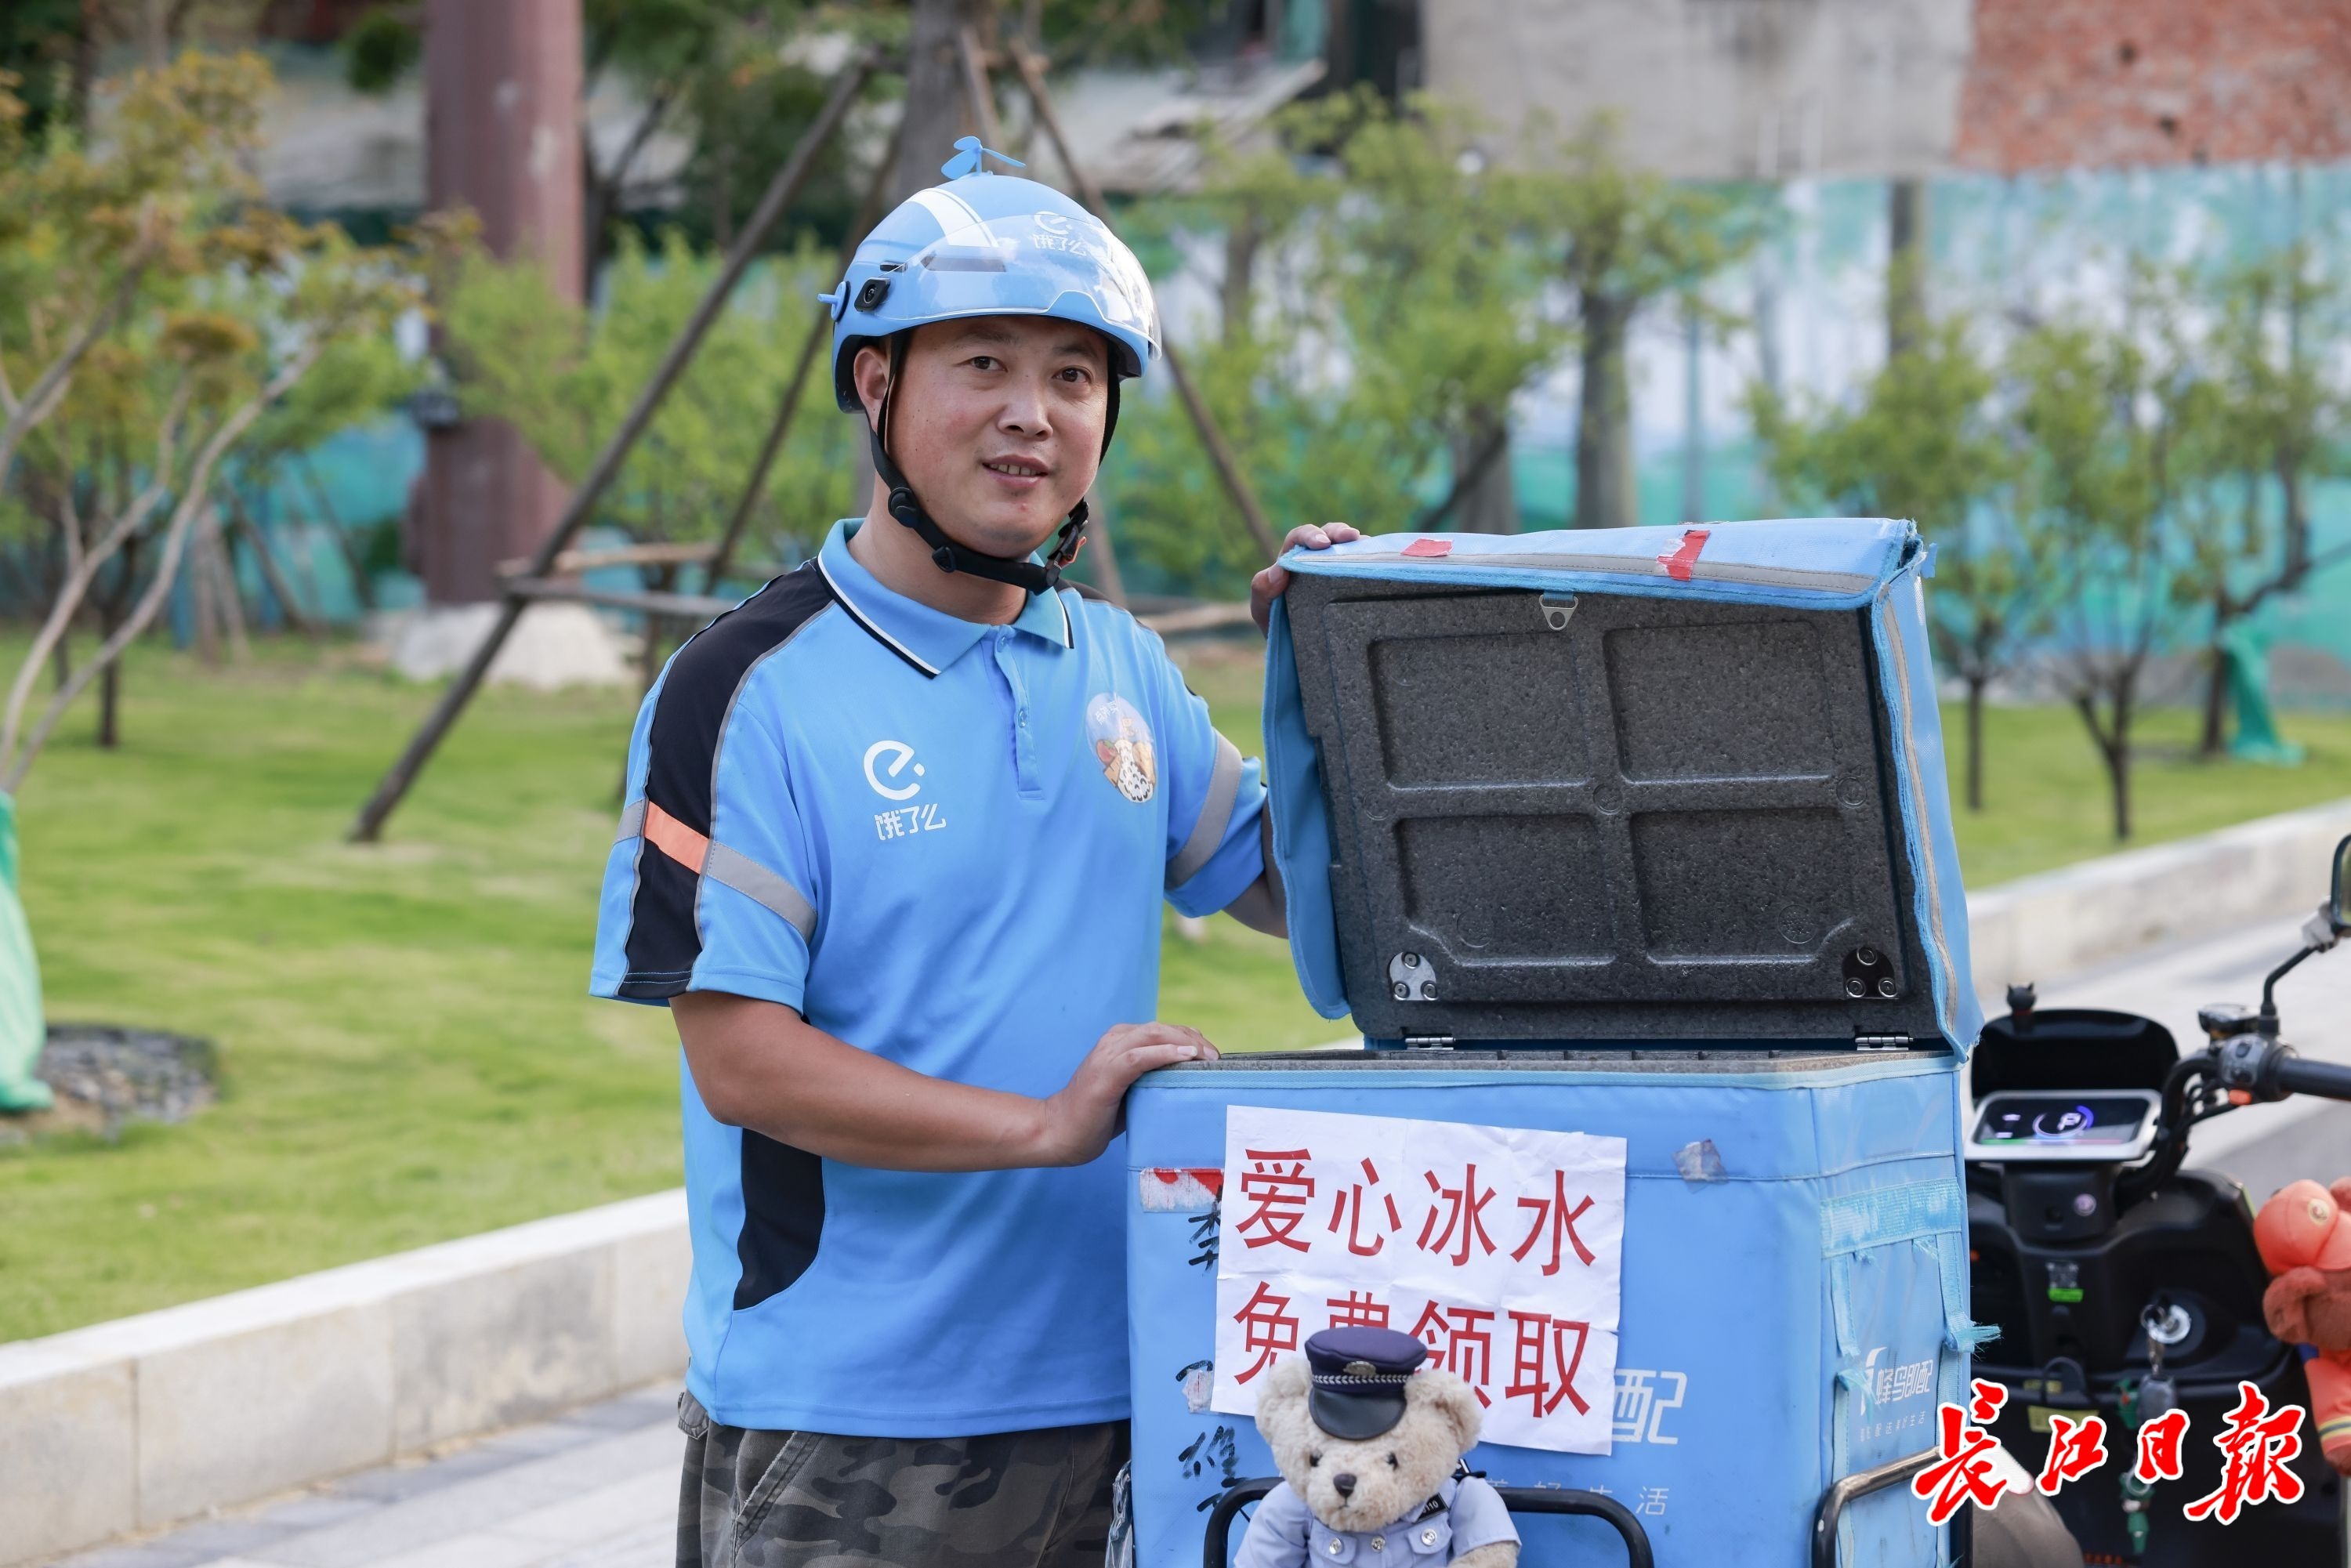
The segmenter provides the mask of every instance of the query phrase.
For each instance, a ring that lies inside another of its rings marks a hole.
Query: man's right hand
[[[1059,1092],[1041,1099],[925,1076],[833,1038],[780,1004],[717,992],[689,992],[672,998],[671,1006],[697,1093],[711,1114],[722,1124],[748,1128],[822,1157],[875,1168],[922,1171],[974,1171],[1081,1164],[1098,1156],[1119,1129],[1124,1092],[1144,1071],[1184,1061],[1217,1060],[1217,1049],[1192,1029],[1160,1023],[1115,1026],[1105,1033]]]
[[[1040,1163],[1067,1166],[1082,1165],[1100,1155],[1123,1125],[1124,1094],[1137,1078],[1150,1071],[1186,1061],[1217,1061],[1220,1052],[1199,1031],[1186,1027],[1155,1022],[1114,1026],[1103,1035],[1061,1091],[1044,1101],[1046,1159]]]

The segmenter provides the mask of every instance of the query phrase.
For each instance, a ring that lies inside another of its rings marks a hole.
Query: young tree
[[[1491,448],[1513,395],[1559,353],[1573,329],[1548,304],[1558,244],[1549,176],[1487,162],[1477,153],[1468,116],[1426,101],[1399,115],[1364,94],[1295,109],[1279,121],[1280,146],[1249,157],[1220,154],[1200,198],[1148,208],[1131,227],[1146,257],[1172,261],[1175,237],[1196,225],[1247,229],[1249,277],[1228,279],[1222,335],[1187,350],[1194,377],[1274,516],[1348,518],[1372,530],[1409,528],[1422,510],[1421,483],[1463,444]],[[1238,531],[1201,529],[1197,518],[1227,512],[1196,438],[1172,400],[1131,398],[1102,486],[1107,507],[1139,558],[1195,591],[1233,594],[1259,562]]]
[[[2210,563],[2212,622],[2199,754],[2217,758],[2226,747],[2229,645],[2239,624],[2273,596],[2294,593],[2316,571],[2351,556],[2351,544],[2314,553],[2308,496],[2314,482],[2346,472],[2345,442],[2351,434],[2351,401],[2328,373],[2344,334],[2346,299],[2341,277],[2322,268],[2309,246],[2298,245],[2224,273],[2209,290],[2215,310],[2199,346],[2225,400],[2220,412],[2229,477],[2241,497],[2235,523],[2213,541],[2220,558]]]
[[[2135,725],[2147,664],[2180,612],[2210,594],[2214,476],[2224,436],[2217,388],[2198,375],[2182,342],[2180,300],[2144,273],[2132,285],[2132,308],[2121,329],[2067,323],[2044,326],[2020,339],[2012,356],[2021,396],[2015,419],[2028,448],[2022,507],[2047,529],[2056,580],[2064,585],[2053,668],[2107,771],[2116,838],[2130,838]]]
[[[1574,294],[1582,336],[1582,376],[1575,461],[1577,528],[1629,527],[1637,521],[1626,345],[1631,324],[1642,307],[1662,294],[1689,293],[1708,275],[1740,256],[1760,238],[1763,210],[1743,194],[1672,181],[1627,166],[1619,156],[1613,122],[1596,120],[1555,154],[1564,199],[1559,216],[1566,235],[1563,277]]]
[[[1987,687],[2011,665],[2022,642],[2045,620],[2048,595],[2043,533],[2026,518],[2001,528],[1987,507],[2013,484],[2011,454],[1992,414],[1993,375],[1970,346],[1967,321],[1957,318],[1917,329],[1910,347],[1890,358],[1850,406],[1802,411],[1765,383],[1751,389],[1748,406],[1771,479],[1781,495],[1841,514],[1915,519],[1937,550],[1936,575],[1929,595],[1929,627],[1946,667],[1956,670],[1967,687],[1966,798],[1970,810],[1982,809],[1984,758],[1982,720]]]
[[[101,374],[89,374],[74,397],[90,409],[89,420],[60,419],[53,461],[66,478],[69,570],[16,674],[0,714],[0,790],[15,792],[70,703],[146,630],[162,608],[195,528],[209,521],[220,466],[265,414],[352,340],[388,333],[395,316],[421,303],[414,287],[381,254],[355,248],[335,229],[305,227],[268,214],[254,214],[202,239],[224,259],[220,272],[191,282],[177,303],[161,303],[110,338]],[[149,581],[121,621],[26,726],[35,674],[69,630],[102,571],[142,536],[152,561]],[[74,456],[87,450],[83,431],[98,432],[89,440],[119,443],[113,465],[131,481],[91,495],[110,503],[84,518],[74,502]]]
[[[251,149],[268,73],[256,57],[191,56],[132,76],[93,152],[54,118],[37,140],[24,135],[21,104],[0,94],[0,490],[16,490],[7,518],[20,525],[37,514],[57,531],[61,570],[47,611],[0,703],[0,861],[15,864],[14,796],[65,712],[92,680],[105,676],[161,611],[200,521],[208,519],[214,476],[256,422],[349,340],[388,332],[392,318],[419,298],[385,255],[357,250],[332,227],[308,227],[243,204],[251,192],[239,161]],[[34,952],[9,876],[0,883],[0,1108],[36,1106],[47,1098],[32,1070],[42,1045]],[[36,680],[110,571],[115,586],[101,645],[34,712]],[[142,545],[149,579],[132,596]]]

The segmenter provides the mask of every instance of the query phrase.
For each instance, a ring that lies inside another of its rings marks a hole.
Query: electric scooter
[[[2240,1182],[2218,1172],[2184,1168],[2192,1126],[2238,1107],[2300,1093],[2351,1102],[2351,1068],[2304,1060],[2282,1040],[2274,988],[2295,967],[2351,934],[2351,837],[2335,851],[2331,898],[2303,930],[2304,946],[2267,976],[2259,1011],[2225,1004],[2200,1010],[2204,1047],[2184,1057],[2161,1024],[2126,1012],[2037,1009],[2032,986],[2011,988],[2008,1015],[1990,1021],[1972,1061],[1973,1119],[1967,1148],[1973,1319],[1999,1331],[1975,1355],[1973,1375],[2006,1385],[2011,1396],[1991,1433],[2031,1471],[2045,1461],[2051,1414],[2096,1413],[2105,1418],[2108,1463],[2062,1488],[2054,1505],[2089,1563],[2145,1563],[2149,1568],[2201,1568],[2257,1563],[2269,1568],[2339,1568],[2348,1561],[2343,1481],[2323,1459],[2308,1422],[2292,1471],[2304,1483],[2300,1500],[2250,1505],[2229,1525],[2184,1518],[2181,1506],[2220,1485],[2221,1453],[2211,1442],[2249,1382],[2272,1406],[2310,1404],[2300,1351],[2267,1332],[2261,1301],[2269,1277],[2254,1245],[2252,1204]],[[2147,1487],[2129,1479],[2138,1427],[2175,1407],[2189,1415],[2182,1479]]]

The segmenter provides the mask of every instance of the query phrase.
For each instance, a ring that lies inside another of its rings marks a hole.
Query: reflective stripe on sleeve
[[[816,923],[815,910],[799,891],[781,876],[725,845],[710,843],[702,871],[707,878],[744,894],[783,918],[799,931],[804,941],[812,940]]]
[[[1242,759],[1236,747],[1219,732],[1211,778],[1199,817],[1186,842],[1167,865],[1166,885],[1178,888],[1197,874],[1207,863],[1221,844],[1232,813],[1242,772]]]
[[[812,940],[817,915],[807,898],[783,876],[722,843],[716,843],[647,800],[630,802],[622,814],[615,842],[640,836],[676,862],[758,903],[794,926],[805,940]]]

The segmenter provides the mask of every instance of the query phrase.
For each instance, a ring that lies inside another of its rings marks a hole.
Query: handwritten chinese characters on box
[[[1214,1410],[1249,1416],[1270,1366],[1323,1328],[1364,1323],[1407,1332],[1431,1346],[1427,1363],[1463,1376],[1485,1404],[1485,1441],[1563,1452],[1609,1454],[1621,1280],[1625,1146],[1623,1138],[1234,1105],[1228,1108],[1219,1235]]]

